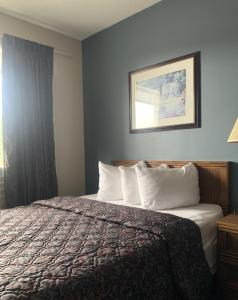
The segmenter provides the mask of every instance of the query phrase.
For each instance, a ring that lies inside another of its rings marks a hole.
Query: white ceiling
[[[23,19],[30,22],[53,30],[81,40],[122,20],[158,2],[162,0],[0,0],[0,11],[7,14]]]

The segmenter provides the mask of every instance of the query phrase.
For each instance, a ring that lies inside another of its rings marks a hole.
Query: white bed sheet
[[[210,268],[213,274],[216,270],[217,245],[217,228],[216,221],[224,216],[221,208],[219,205],[202,203],[197,205],[186,207],[179,208],[160,211],[158,212],[173,214],[177,216],[189,219],[195,222],[199,226],[201,233],[202,240],[204,252]],[[127,204],[122,200],[117,200],[115,201],[106,201],[113,204],[120,205],[131,206],[140,208],[144,208],[140,205],[131,205]],[[82,196],[84,198],[100,201],[97,198],[97,194],[88,195]]]

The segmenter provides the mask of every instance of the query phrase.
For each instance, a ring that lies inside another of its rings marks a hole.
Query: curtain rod
[[[57,55],[64,56],[71,58],[73,57],[73,55],[65,52],[56,50],[54,47],[44,44],[43,45],[51,47],[54,49],[54,53]],[[0,40],[3,36],[3,34],[0,34]],[[31,41],[34,42],[36,41]],[[38,43],[37,41],[36,43]]]

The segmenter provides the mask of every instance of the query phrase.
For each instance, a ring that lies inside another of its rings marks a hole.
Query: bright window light
[[[0,168],[3,168],[4,164],[3,163],[3,140],[2,123],[2,47],[0,42]]]

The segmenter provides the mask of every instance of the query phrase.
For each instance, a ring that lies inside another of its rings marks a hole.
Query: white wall
[[[64,52],[71,56],[60,55],[55,52],[54,61],[53,100],[54,106],[54,122],[56,157],[56,166],[59,191],[59,195],[78,195],[84,193],[85,180],[84,167],[84,141],[83,118],[82,74],[81,42],[77,40],[38,26],[1,13],[0,14],[0,34],[10,34],[40,43],[54,47],[56,52]]]

